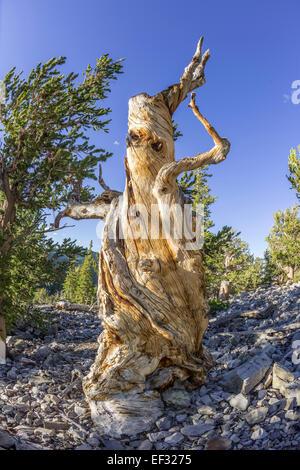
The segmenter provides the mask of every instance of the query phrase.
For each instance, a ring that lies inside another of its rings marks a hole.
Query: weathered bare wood
[[[105,219],[108,213],[111,201],[121,195],[122,193],[118,191],[110,189],[105,183],[102,176],[102,168],[99,164],[99,175],[98,179],[100,186],[102,186],[105,191],[92,202],[80,202],[80,196],[81,182],[78,182],[77,186],[68,196],[67,206],[61,211],[57,215],[51,229],[59,229],[60,223],[63,218],[68,217],[76,220],[89,219]]]
[[[86,305],[63,301],[59,301],[54,304],[55,308],[59,310],[78,311],[89,311],[87,312],[94,311],[98,311],[98,307],[94,305]]]
[[[273,339],[275,338],[269,335],[275,334],[278,335],[285,335],[286,332],[290,330],[299,329],[300,327],[300,322],[299,322],[281,327],[273,328],[269,328],[265,330],[250,330],[252,331],[246,330],[237,331],[223,332],[218,332],[214,333],[215,335],[226,336],[238,336],[259,335],[257,336],[262,335],[267,339]],[[281,339],[283,338],[278,338]]]
[[[171,116],[180,104],[187,96],[187,94],[197,88],[201,87],[205,82],[205,66],[210,56],[209,50],[206,50],[202,56],[202,51],[203,37],[201,37],[199,41],[194,55],[192,60],[185,69],[179,83],[171,86],[162,92],[163,97],[169,109]]]
[[[189,157],[176,161],[169,162],[162,166],[158,173],[155,183],[154,191],[157,197],[163,197],[172,191],[176,191],[177,187],[176,182],[177,177],[183,172],[197,169],[206,165],[219,163],[225,159],[230,149],[230,144],[228,140],[220,137],[216,131],[204,117],[200,112],[195,102],[195,93],[192,93],[189,107],[191,107],[194,113],[214,140],[215,146],[209,151],[195,156],[191,158]]]
[[[62,217],[85,218],[97,217],[105,219],[99,263],[99,288],[98,292],[101,308],[100,314],[104,330],[99,337],[99,349],[95,362],[83,383],[84,390],[91,407],[93,419],[103,432],[117,432],[133,433],[159,417],[163,409],[158,392],[171,385],[175,379],[183,381],[190,387],[195,387],[203,383],[206,375],[213,363],[212,357],[202,344],[202,337],[208,325],[209,309],[205,295],[205,277],[203,265],[203,253],[199,245],[191,247],[191,233],[181,230],[181,237],[175,236],[185,223],[177,211],[170,213],[174,231],[165,236],[162,227],[171,209],[184,207],[184,199],[176,181],[177,176],[183,171],[199,168],[203,165],[219,163],[226,158],[230,145],[226,139],[222,138],[202,115],[195,103],[195,95],[192,95],[190,105],[194,113],[214,140],[215,146],[208,152],[176,161],[173,136],[172,114],[189,92],[205,83],[204,71],[209,55],[208,51],[202,55],[202,37],[192,61],[186,68],[179,83],[153,96],[143,93],[129,99],[127,154],[125,161],[126,184],[123,195],[115,194],[105,206],[102,193],[99,201],[88,204],[81,204],[76,197],[70,200],[65,211],[57,217],[57,225]],[[157,212],[156,223],[152,216],[153,206]],[[158,236],[152,232],[158,230]]]
[[[224,300],[228,300],[230,295],[230,281],[226,280],[222,280],[220,286],[219,292],[218,299],[222,301]]]
[[[274,304],[271,304],[267,306],[262,310],[249,310],[241,312],[237,312],[229,315],[227,315],[223,318],[217,319],[212,319],[210,323],[213,328],[218,327],[224,325],[229,325],[231,321],[232,320],[238,318],[259,318],[261,319],[266,318],[273,312],[276,307]]]

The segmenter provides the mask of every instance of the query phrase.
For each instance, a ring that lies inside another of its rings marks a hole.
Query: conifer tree
[[[289,166],[289,174],[287,177],[292,186],[292,188],[296,190],[296,194],[298,199],[300,199],[300,144],[298,147],[298,153],[296,149],[291,149],[288,162]]]
[[[66,300],[84,304],[92,304],[96,302],[97,284],[97,259],[95,259],[92,249],[92,241],[90,247],[85,256],[81,265],[75,258],[72,262],[64,280],[62,292]]]
[[[64,296],[66,300],[73,302],[76,302],[77,299],[78,285],[79,274],[80,266],[78,266],[78,260],[77,262],[75,258],[70,264],[70,266],[66,274],[66,275],[65,279],[63,283],[63,287],[62,291]]]
[[[208,179],[212,176],[207,170],[207,165],[201,168],[190,172],[184,172],[179,182],[179,184],[183,191],[186,196],[192,200],[193,208],[195,211],[199,204],[203,204],[204,208],[204,231],[206,232],[214,225],[211,219],[211,212],[210,207],[214,202],[217,198],[217,196],[212,196],[210,188],[208,184]]]
[[[299,206],[295,205],[293,208],[289,208],[284,211],[278,210],[274,215],[274,224],[269,235],[266,239],[268,243],[272,261],[276,263],[285,275],[287,281],[294,282],[295,272],[300,265],[300,229]]]
[[[24,295],[23,284],[15,284],[13,271],[17,269],[21,274],[24,263],[32,264],[39,263],[31,254],[32,241],[45,229],[44,218],[46,210],[59,210],[68,200],[92,201],[94,188],[82,183],[87,178],[96,180],[95,169],[100,161],[104,161],[112,154],[91,144],[86,132],[91,130],[108,132],[108,128],[110,108],[101,106],[101,100],[105,99],[110,91],[110,84],[122,71],[121,60],[114,61],[106,54],[98,59],[95,68],[88,65],[81,79],[73,72],[65,76],[61,69],[67,61],[65,57],[53,58],[44,64],[40,63],[24,78],[12,68],[4,78],[5,98],[0,104],[0,295],[0,337],[6,338],[6,319],[19,309],[19,294]],[[37,269],[31,273],[31,281],[35,284],[39,282]],[[42,243],[41,236],[38,243]]]
[[[88,304],[92,304],[96,302],[96,296],[97,288],[95,280],[97,269],[97,263],[93,255],[92,248],[92,241],[90,247],[79,270],[76,298],[79,303]]]

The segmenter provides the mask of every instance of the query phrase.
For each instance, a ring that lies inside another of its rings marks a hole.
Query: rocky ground
[[[165,413],[152,429],[135,436],[134,440],[121,436],[119,440],[103,434],[93,426],[81,386],[81,379],[87,372],[95,357],[101,324],[94,313],[61,311],[48,306],[41,307],[43,313],[54,322],[46,335],[35,329],[16,329],[8,341],[10,356],[6,365],[0,365],[0,449],[146,449],[166,450],[183,449],[300,449],[300,283],[288,286],[272,286],[241,294],[231,299],[229,309],[212,318],[204,342],[215,358],[216,364],[203,387],[188,393],[179,383],[162,394],[166,405]]]

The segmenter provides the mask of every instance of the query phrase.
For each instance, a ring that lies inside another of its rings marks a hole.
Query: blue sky
[[[92,66],[100,55],[108,53],[115,59],[125,57],[124,72],[114,84],[107,104],[112,108],[110,134],[95,133],[92,138],[95,144],[115,153],[103,166],[103,176],[112,188],[122,190],[124,186],[123,158],[126,154],[127,114],[128,101],[131,96],[144,91],[152,95],[178,81],[185,67],[192,57],[197,41],[202,34],[205,38],[204,46],[210,48],[211,56],[206,69],[207,84],[197,91],[197,102],[201,111],[212,123],[221,135],[229,139],[232,146],[226,161],[210,168],[213,175],[210,182],[212,193],[218,196],[212,212],[216,230],[226,224],[238,229],[256,255],[262,256],[266,246],[265,239],[271,227],[273,213],[278,209],[284,209],[296,203],[296,197],[285,177],[288,170],[287,161],[290,148],[300,145],[300,106],[291,102],[292,82],[300,79],[299,19],[300,13],[300,0],[287,0],[283,2],[264,0],[241,1],[159,0],[131,0],[127,2],[119,0],[0,0],[0,81],[13,65],[27,74],[39,61],[45,61],[54,56],[67,55],[66,71],[82,72],[89,62]],[[212,142],[187,106],[187,99],[176,112],[174,118],[183,134],[176,144],[176,157],[191,156],[211,148]],[[69,236],[87,247],[92,238],[96,250],[100,243],[96,233],[97,221],[69,222],[76,227],[57,232],[56,241]]]

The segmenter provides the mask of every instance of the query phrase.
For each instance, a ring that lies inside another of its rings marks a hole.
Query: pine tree
[[[94,200],[93,187],[83,185],[83,181],[87,178],[96,180],[95,169],[100,161],[104,161],[113,154],[90,144],[89,138],[86,134],[91,130],[107,132],[108,128],[110,108],[101,107],[100,101],[106,98],[110,90],[110,84],[122,71],[121,60],[114,61],[106,54],[98,59],[94,68],[88,65],[81,81],[74,72],[66,76],[59,69],[67,62],[65,57],[53,58],[44,64],[40,63],[31,71],[27,78],[23,78],[22,73],[16,73],[13,67],[4,78],[5,100],[0,102],[0,300],[0,336],[6,337],[6,319],[20,309],[19,298],[32,297],[32,288],[26,289],[25,285],[15,283],[14,278],[16,270],[21,275],[29,270],[28,267],[39,263],[33,255],[33,245],[45,227],[44,220],[45,210],[60,210],[73,192],[83,201]],[[35,268],[30,274],[32,285],[39,285],[39,269]],[[43,243],[40,236],[39,246]]]
[[[179,184],[183,191],[186,196],[192,200],[193,208],[195,211],[200,204],[203,204],[204,208],[204,231],[206,232],[214,225],[211,219],[211,211],[210,207],[214,202],[217,198],[217,196],[212,196],[210,188],[208,184],[208,179],[212,176],[207,170],[207,166],[198,169],[190,172],[184,172],[180,180],[179,179]]]
[[[217,233],[211,232],[214,224],[211,218],[211,206],[217,197],[211,195],[208,179],[212,176],[207,171],[207,166],[191,172],[185,172],[179,182],[180,185],[185,195],[192,203],[195,210],[198,204],[204,204],[204,264],[206,276],[206,282],[207,294],[209,298],[216,299],[218,296],[220,285],[222,281],[230,281],[231,293],[236,293],[248,289],[255,288],[262,283],[262,275],[263,261],[259,258],[254,258],[250,253],[248,245],[239,237],[240,233],[235,231],[230,227],[224,226]]]
[[[284,211],[278,210],[274,215],[274,224],[269,235],[266,239],[268,243],[272,261],[278,265],[287,280],[294,283],[295,271],[300,265],[300,229],[299,206],[295,205],[292,209],[289,208]]]
[[[293,189],[295,189],[298,199],[300,199],[300,146],[298,146],[298,154],[296,149],[291,149],[288,162],[289,166],[289,174],[287,177],[291,184]]]
[[[92,249],[92,241],[90,247],[84,258],[82,264],[78,264],[78,260],[74,259],[72,262],[64,280],[62,292],[66,300],[84,304],[92,304],[96,302],[97,284],[97,261],[94,256]]]
[[[264,253],[264,259],[262,275],[262,283],[268,285],[279,281],[280,273],[281,272],[279,266],[272,259],[271,254],[269,249],[266,249]]]
[[[78,263],[75,258],[71,263],[66,275],[63,285],[62,292],[66,300],[73,302],[77,302],[77,294],[78,290],[79,274],[80,266],[78,266]]]
[[[91,242],[87,255],[86,255],[82,264],[80,267],[76,292],[76,298],[79,303],[88,304],[92,304],[96,302],[96,296],[97,288],[95,284],[95,278],[97,270],[97,263],[93,255],[92,248],[92,244]]]

